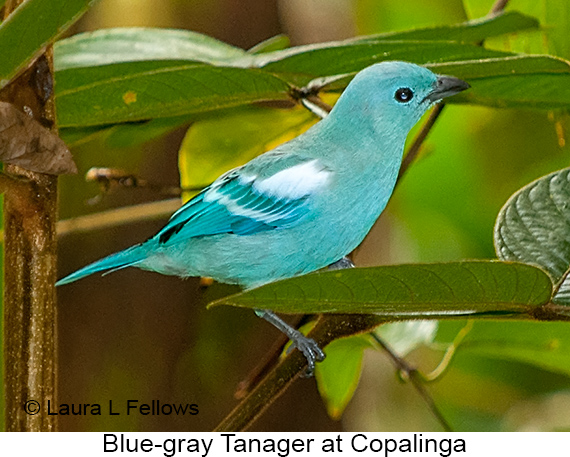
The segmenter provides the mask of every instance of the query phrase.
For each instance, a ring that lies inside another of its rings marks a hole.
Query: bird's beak
[[[436,102],[442,99],[456,94],[470,88],[470,85],[466,82],[458,78],[450,76],[443,75],[439,75],[435,84],[434,89],[424,98],[432,102]]]

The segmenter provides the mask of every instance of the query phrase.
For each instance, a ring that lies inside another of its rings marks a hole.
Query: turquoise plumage
[[[329,115],[302,135],[223,175],[177,211],[162,230],[147,241],[93,263],[60,280],[57,284],[64,285],[96,272],[132,266],[169,275],[187,276],[209,276],[221,282],[237,284],[247,288],[306,273],[334,264],[358,246],[384,209],[393,191],[401,163],[405,140],[411,128],[431,105],[444,97],[455,94],[470,87],[464,81],[448,76],[438,76],[426,68],[403,62],[383,62],[364,69],[352,80]],[[270,312],[260,311],[261,315],[285,330],[307,357],[311,372],[315,361],[325,356],[313,342],[288,329]]]

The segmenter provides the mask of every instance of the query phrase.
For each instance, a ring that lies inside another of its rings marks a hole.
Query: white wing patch
[[[250,175],[240,174],[239,178],[238,178],[240,183],[246,185],[251,183],[257,179],[257,175]]]
[[[213,189],[205,193],[204,202],[215,202],[226,207],[231,213],[238,216],[242,216],[266,223],[272,223],[289,216],[294,212],[296,208],[292,208],[285,212],[280,212],[257,210],[254,208],[250,208],[243,206],[238,202],[235,201],[232,197],[221,193],[214,189]]]
[[[326,184],[330,178],[331,172],[324,168],[316,159],[311,161],[282,170],[270,177],[263,180],[254,182],[253,187],[257,192],[280,199],[294,200],[299,199],[312,193]]]

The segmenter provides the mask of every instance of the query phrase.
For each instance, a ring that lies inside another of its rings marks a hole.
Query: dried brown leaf
[[[9,164],[14,164],[31,171],[55,175],[78,172],[71,153],[63,141],[56,135],[44,127],[38,122],[19,110],[12,104],[0,101],[0,161]]]

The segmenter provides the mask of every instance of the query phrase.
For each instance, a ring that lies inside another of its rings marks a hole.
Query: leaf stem
[[[473,327],[474,322],[471,318],[467,323],[458,333],[451,344],[447,348],[442,359],[436,368],[429,373],[423,375],[424,380],[428,382],[432,382],[439,378],[445,371],[448,367],[455,354],[456,350],[459,346],[465,337],[466,337]]]

